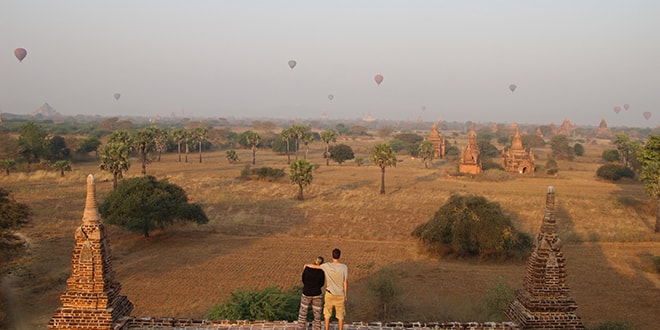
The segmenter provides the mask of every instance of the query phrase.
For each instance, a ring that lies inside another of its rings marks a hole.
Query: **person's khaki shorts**
[[[333,307],[335,308],[335,315],[338,320],[343,320],[345,315],[344,296],[337,296],[329,293],[325,293],[324,316],[325,319],[329,319],[332,315]]]

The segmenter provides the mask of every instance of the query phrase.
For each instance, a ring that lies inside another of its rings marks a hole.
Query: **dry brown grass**
[[[499,275],[514,289],[521,286],[525,269],[524,263],[480,263],[451,260],[438,260],[422,255],[410,234],[416,226],[428,220],[453,192],[477,194],[498,202],[513,215],[521,230],[536,236],[542,219],[546,186],[556,186],[560,237],[567,243],[563,250],[567,260],[568,283],[579,306],[578,313],[589,326],[613,319],[628,320],[648,330],[658,324],[657,308],[660,304],[660,281],[657,273],[648,272],[647,260],[650,255],[660,255],[660,237],[652,232],[655,208],[648,202],[639,183],[615,184],[596,180],[594,175],[603,146],[586,145],[587,156],[572,162],[561,162],[558,176],[517,176],[505,181],[487,181],[447,175],[455,172],[455,165],[437,162],[432,169],[424,169],[421,161],[402,156],[396,168],[386,169],[386,195],[379,195],[380,170],[372,166],[357,166],[352,162],[326,167],[320,150],[313,150],[309,156],[312,162],[321,165],[314,173],[314,181],[305,191],[305,201],[295,201],[296,187],[284,180],[277,182],[242,181],[238,179],[244,164],[226,164],[223,152],[204,153],[203,163],[197,163],[197,154],[190,154],[190,163],[177,163],[175,154],[165,155],[161,162],[148,165],[147,172],[182,186],[193,200],[202,204],[211,221],[205,225],[178,225],[154,234],[146,239],[116,227],[110,227],[109,232],[117,278],[123,285],[123,292],[135,305],[134,315],[200,317],[236,288],[275,285],[287,288],[298,285],[302,265],[318,254],[327,256],[332,248],[339,247],[344,251],[343,260],[350,268],[349,303],[349,320],[373,321],[374,316],[364,284],[371,274],[384,267],[394,269],[399,283],[405,290],[402,298],[404,307],[395,317],[400,320],[482,321],[478,313],[484,294]],[[0,177],[0,185],[13,191],[17,200],[30,204],[35,214],[32,224],[20,231],[30,239],[30,252],[22,267],[17,270],[11,310],[33,328],[44,328],[52,312],[59,304],[58,297],[66,288],[74,230],[81,220],[85,193],[85,177],[89,172],[96,176],[99,201],[112,188],[111,176],[98,170],[97,164],[75,164],[74,170],[61,179],[56,172],[18,173]],[[287,169],[286,157],[259,150],[256,165]],[[353,145],[357,157],[368,158],[369,147],[380,141],[341,141]],[[251,160],[250,150],[238,150],[242,162]],[[128,175],[139,175],[137,162]]]

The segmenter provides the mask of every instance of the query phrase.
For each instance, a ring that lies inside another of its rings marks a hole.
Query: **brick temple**
[[[446,154],[446,146],[445,139],[440,136],[437,125],[438,124],[434,123],[427,139],[432,142],[434,147],[435,152],[433,157],[436,159],[443,159]]]
[[[132,304],[126,297],[120,295],[121,284],[115,281],[109,242],[105,227],[98,212],[95,193],[95,183],[93,175],[88,175],[87,180],[87,191],[81,226],[76,229],[75,236],[75,243],[71,259],[72,272],[67,281],[68,289],[61,295],[60,299],[62,306],[56,310],[48,324],[48,329],[112,329],[115,323],[121,318],[129,315],[133,308]]]
[[[581,318],[575,314],[577,304],[570,295],[570,290],[566,282],[566,275],[565,260],[561,248],[562,244],[557,234],[557,229],[555,217],[555,194],[554,189],[551,185],[547,191],[545,210],[540,232],[537,238],[535,248],[527,261],[527,271],[523,283],[523,288],[516,291],[516,297],[505,312],[509,319],[520,325],[522,329],[584,329]]]
[[[477,134],[474,125],[472,125],[469,134],[468,144],[466,146],[462,151],[459,161],[459,173],[476,175],[482,173],[482,165],[481,161],[479,148],[476,142]]]
[[[90,330],[119,330],[142,329],[177,330],[190,329],[205,330],[300,330],[312,327],[308,324],[302,326],[296,322],[278,321],[216,320],[168,317],[143,317],[130,315],[133,306],[126,296],[120,295],[121,285],[115,281],[111,261],[110,244],[97,208],[94,177],[90,175],[87,179],[87,194],[81,227],[76,228],[74,249],[72,255],[72,273],[67,281],[68,289],[61,296],[62,307],[55,310],[47,329]],[[516,292],[516,297],[505,313],[511,321],[503,322],[354,322],[344,324],[345,330],[401,330],[405,329],[424,330],[452,329],[471,330],[569,329],[584,329],[581,320],[575,313],[577,305],[569,295],[563,256],[560,250],[561,244],[556,232],[556,223],[554,215],[555,197],[553,187],[548,187],[545,213],[535,249],[530,256],[522,289]],[[338,325],[332,322],[331,329],[336,330]]]
[[[515,131],[512,141],[511,147],[503,149],[502,154],[502,166],[506,171],[520,173],[522,174],[535,172],[535,160],[534,153],[531,148],[529,152],[523,147],[522,138],[518,128],[517,124],[513,124]]]

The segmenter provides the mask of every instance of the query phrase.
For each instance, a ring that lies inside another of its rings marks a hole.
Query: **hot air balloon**
[[[626,111],[627,110],[630,108],[630,105],[628,104],[624,104],[623,107]]]
[[[112,96],[114,96],[115,100],[119,100],[120,96],[121,96],[120,93],[116,93]]]
[[[644,114],[643,114],[646,120],[648,120],[652,115],[652,113],[650,112],[644,112]]]
[[[298,63],[294,60],[290,60],[289,59],[288,64],[292,70],[296,65]]]
[[[614,108],[614,112],[618,114],[621,110],[621,107],[619,106],[615,106]]]
[[[328,97],[328,98],[330,101],[334,99],[334,95],[333,94],[329,94]]]
[[[15,56],[19,61],[20,63],[26,57],[27,53],[26,49],[22,48],[16,48],[14,52]]]
[[[509,84],[509,90],[510,88],[511,92],[514,92],[517,87],[515,84],[511,84],[510,86]]]
[[[377,84],[380,85],[383,80],[383,76],[380,74],[376,74],[374,78]]]

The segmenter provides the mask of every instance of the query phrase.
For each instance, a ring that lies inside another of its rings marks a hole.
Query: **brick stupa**
[[[522,289],[517,290],[515,299],[505,312],[510,320],[520,325],[521,329],[584,329],[581,318],[576,315],[577,304],[569,294],[569,288],[566,282],[565,260],[561,248],[561,242],[557,234],[555,215],[555,194],[553,186],[549,186],[547,191],[546,204],[542,225],[536,241],[536,245],[527,262],[527,270]]]
[[[95,194],[95,183],[93,175],[88,175],[87,180],[87,191],[85,207],[81,226],[76,229],[75,236],[75,244],[72,255],[72,272],[67,281],[68,289],[61,295],[60,299],[62,306],[55,311],[48,325],[48,329],[112,329],[115,322],[131,313],[133,306],[126,296],[120,296],[121,285],[115,281],[109,242],[104,225],[98,212]]]

